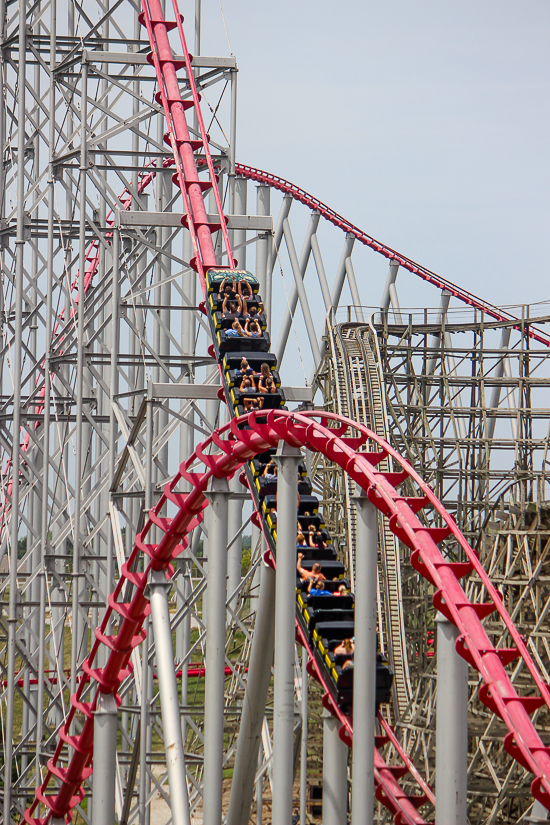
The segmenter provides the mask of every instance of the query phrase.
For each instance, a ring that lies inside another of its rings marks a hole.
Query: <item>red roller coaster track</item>
[[[77,693],[71,698],[71,710],[61,730],[60,741],[32,807],[25,812],[25,822],[44,825],[53,816],[70,818],[70,811],[83,797],[82,782],[90,774],[93,751],[93,712],[99,693],[116,695],[119,685],[130,669],[131,650],[143,640],[142,622],[150,609],[144,592],[150,570],[170,570],[171,562],[188,546],[187,535],[201,522],[207,502],[205,494],[210,478],[230,477],[253,456],[277,445],[279,440],[320,453],[337,464],[366,491],[369,499],[389,520],[392,531],[412,549],[412,560],[417,570],[435,586],[434,603],[461,631],[456,650],[483,676],[480,700],[505,723],[509,731],[504,741],[507,752],[535,776],[531,791],[546,807],[550,807],[550,753],[531,722],[530,714],[545,703],[550,709],[550,692],[474,551],[432,491],[399,454],[367,428],[335,415],[273,411],[266,413],[252,413],[217,430],[195,450],[168,485],[138,537],[115,590],[109,598],[109,606],[83,670]],[[377,752],[377,795],[402,823],[423,823],[412,800],[399,788],[391,769]],[[514,640],[514,648],[494,648],[482,624],[483,618],[497,610]],[[505,666],[521,656],[538,690],[538,695],[518,696]],[[458,580],[475,569],[484,586],[490,601],[480,604],[470,602]],[[448,562],[437,545],[450,535],[459,543],[469,561],[459,564]],[[341,719],[343,738],[349,742],[354,736],[350,720],[333,705],[327,692],[326,705]],[[417,515],[425,507],[432,507],[439,516],[443,527],[426,528]],[[377,472],[376,465],[389,455],[402,469],[397,473]],[[67,769],[56,767],[64,742],[75,750]],[[407,478],[418,487],[419,496],[404,497],[397,488]],[[77,709],[87,718],[79,735],[68,734]],[[107,646],[109,655],[104,668],[92,667],[101,643]],[[155,525],[164,533],[159,544],[147,544],[147,535]],[[113,636],[104,635],[113,612],[119,616],[119,628]],[[161,515],[169,501],[179,509],[173,519]],[[131,601],[119,601],[129,583],[134,587]],[[374,453],[359,450],[369,439],[379,447]],[[54,794],[47,792],[52,776],[62,781]],[[33,816],[39,802],[49,809],[44,818]],[[179,481],[191,482],[191,493],[177,492]],[[147,558],[144,572],[132,572],[142,555]],[[93,681],[97,684],[95,695],[86,701],[83,697]],[[361,434],[352,438],[345,435],[350,427]],[[418,775],[411,763],[405,763],[417,779]],[[246,419],[251,429],[239,429]],[[204,464],[207,470],[198,470],[196,463]]]
[[[361,243],[387,258],[398,263],[402,267],[438,288],[449,292],[456,298],[468,305],[483,312],[490,317],[502,322],[517,321],[520,330],[522,322],[517,317],[461,288],[370,236],[337,213],[321,201],[294,184],[270,173],[243,164],[236,164],[236,173],[253,181],[266,184],[292,197],[312,210],[319,212],[321,216],[343,231],[351,234]],[[531,339],[550,347],[550,336],[534,326],[529,326],[528,333]]]
[[[339,416],[315,413],[297,414],[280,410],[246,415],[215,431],[180,468],[151,512],[127,562],[122,566],[120,580],[108,600],[109,605],[90,652],[83,665],[76,693],[71,699],[71,709],[61,729],[60,740],[32,805],[24,814],[25,822],[46,824],[55,816],[70,821],[72,808],[84,798],[82,784],[92,771],[93,749],[93,713],[100,693],[116,695],[121,681],[131,670],[130,658],[133,648],[143,640],[143,622],[149,610],[145,588],[150,570],[172,572],[171,563],[188,545],[187,535],[201,523],[207,502],[205,495],[210,478],[230,477],[255,455],[277,445],[280,440],[318,452],[341,467],[366,492],[370,501],[388,518],[391,531],[412,550],[412,564],[435,588],[434,605],[459,628],[458,652],[482,675],[484,685],[479,694],[482,702],[502,719],[509,731],[505,739],[505,750],[536,777],[531,785],[534,796],[550,809],[550,753],[531,722],[530,713],[545,703],[550,709],[550,692],[476,554],[432,491],[390,446],[367,429]],[[205,293],[205,270],[217,265],[211,233],[222,230],[230,267],[234,263],[218,193],[214,185],[219,222],[209,223],[202,194],[216,180],[177,3],[173,0],[175,22],[165,22],[159,0],[143,0],[142,22],[146,26],[152,50],[150,56],[160,85],[157,98],[164,108],[176,169],[175,180],[181,188],[185,211],[184,223],[190,231],[195,255],[193,262]],[[168,40],[168,30],[178,27],[187,72],[210,177],[208,181],[199,180],[194,152],[198,147],[190,137],[180,92],[175,64]],[[421,825],[424,821],[415,809],[425,798],[407,796],[398,785],[394,767],[387,766],[379,752],[376,756],[377,797],[393,812],[396,824]],[[518,696],[505,667],[521,656],[539,693],[535,696]],[[494,648],[482,624],[483,618],[497,610],[516,646],[510,649]],[[484,585],[489,601],[482,604],[469,602],[459,580],[474,569]],[[453,286],[369,238],[368,244],[422,277],[428,274],[441,289]],[[450,535],[459,544],[468,561],[460,564],[449,563],[437,545]],[[444,527],[426,528],[417,516],[424,507],[433,507]],[[326,692],[325,703],[341,720],[343,738],[350,743],[353,733],[350,720],[339,712]],[[402,470],[398,473],[378,472],[376,466],[389,455]],[[430,801],[434,797],[402,750],[404,762]],[[415,484],[420,494],[414,497],[403,496],[397,488],[406,478]],[[73,751],[66,769],[58,765],[64,743]],[[106,665],[93,667],[101,644],[107,648]],[[147,544],[148,534],[155,526],[164,534],[157,544]],[[81,731],[75,734],[72,729],[77,710],[86,717]],[[317,201],[309,206],[326,209],[328,219],[338,224],[339,216]],[[177,507],[176,515],[170,519],[162,513],[168,502]],[[118,618],[118,629],[110,636],[106,632],[114,613]],[[378,445],[374,452],[360,451],[367,441]],[[181,480],[191,485],[190,493],[177,491]],[[466,292],[456,296],[473,305]],[[51,780],[57,780],[60,786],[49,789]],[[345,436],[351,427],[359,436]],[[343,225],[343,230],[360,232],[353,227]],[[503,321],[504,313],[492,308]],[[143,572],[136,570],[143,558]],[[287,183],[277,179],[279,189]]]

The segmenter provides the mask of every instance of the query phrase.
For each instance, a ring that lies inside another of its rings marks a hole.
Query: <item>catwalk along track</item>
[[[220,274],[250,283],[250,301],[260,306],[255,279],[236,269],[216,181],[179,11],[174,0],[175,21],[165,21],[159,0],[144,1],[142,18],[151,46],[150,59],[156,70],[159,87],[157,99],[164,109],[168,126],[166,140],[173,152],[174,178],[181,191],[185,225],[190,233],[195,254],[192,263],[200,281],[213,340],[211,355],[218,360],[221,386],[233,419],[195,449],[169,484],[150,514],[122,571],[90,654],[85,661],[69,713],[61,729],[59,743],[40,787],[24,818],[27,823],[47,823],[56,818],[71,819],[71,811],[83,798],[82,784],[93,769],[93,716],[100,695],[115,695],[123,677],[131,670],[131,652],[144,638],[143,622],[150,609],[145,591],[151,572],[172,574],[172,562],[187,546],[187,535],[202,522],[210,480],[232,477],[245,466],[243,479],[254,499],[258,521],[269,545],[269,563],[276,565],[276,510],[260,480],[261,462],[254,463],[257,456],[270,457],[281,442],[319,453],[339,465],[387,520],[392,534],[412,550],[412,565],[434,586],[434,604],[460,631],[457,650],[484,677],[479,699],[502,719],[509,731],[505,741],[506,751],[534,775],[532,794],[550,809],[550,754],[530,720],[530,713],[545,704],[550,708],[550,692],[474,552],[442,504],[409,465],[377,433],[347,418],[315,412],[292,413],[284,408],[284,396],[277,390],[278,407],[248,412],[235,382],[236,359],[247,353],[266,363],[277,387],[276,361],[269,357],[269,337],[260,319],[261,334],[246,341],[248,349],[230,349],[237,336],[227,335],[215,296]],[[326,648],[324,637],[313,627],[305,598],[297,591],[296,610],[296,636],[308,651],[310,670],[324,687],[324,705],[341,722],[340,737],[352,746],[351,685]],[[376,740],[375,777],[377,798],[394,814],[395,822],[420,825],[425,821],[417,809],[435,798],[405,753],[403,767],[387,766],[379,750],[386,739]],[[512,649],[495,648],[483,628],[483,618],[497,610],[515,643]],[[519,696],[509,678],[506,666],[521,657],[531,676],[534,694]],[[459,581],[474,569],[483,582],[488,599],[482,603],[470,603]],[[465,561],[450,563],[438,546],[449,538],[458,544]],[[397,779],[407,771],[417,780],[421,793],[411,798],[401,790]],[[178,28],[185,65],[176,64],[168,40],[168,30]],[[214,251],[212,235],[221,231],[229,265],[222,268]],[[197,119],[202,140],[191,140],[184,113],[192,107]],[[214,223],[206,213],[203,193],[213,187],[218,215]],[[193,99],[182,102],[177,72],[185,68]],[[440,527],[427,528],[419,517],[426,507],[439,515]],[[200,179],[195,154],[199,150],[206,158],[207,179]],[[414,496],[400,494],[399,488],[406,480],[417,489]],[[81,731],[74,731],[75,713],[85,716]],[[398,744],[390,727],[381,719],[385,734]],[[66,768],[62,766],[65,745],[71,752]],[[105,652],[103,667],[96,662],[101,645]],[[156,530],[163,534],[159,541],[148,541]],[[423,278],[431,274],[413,265]],[[398,257],[405,269],[414,264]],[[323,527],[319,515],[314,526]],[[168,505],[176,514],[167,516]]]

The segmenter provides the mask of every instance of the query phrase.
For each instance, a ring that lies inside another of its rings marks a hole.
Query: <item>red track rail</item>
[[[93,713],[99,693],[117,694],[118,686],[129,671],[130,652],[143,638],[142,623],[149,610],[144,591],[150,570],[171,570],[171,562],[188,544],[187,536],[202,520],[210,478],[230,477],[255,455],[277,445],[280,440],[318,452],[340,466],[366,492],[370,501],[388,518],[392,531],[411,548],[414,567],[435,586],[434,605],[455,624],[461,633],[456,650],[479,672],[485,682],[479,693],[481,701],[504,721],[510,733],[505,737],[505,749],[522,766],[536,775],[532,783],[532,794],[550,809],[550,753],[531,722],[530,713],[545,704],[550,708],[549,690],[474,552],[451,517],[419,475],[387,443],[366,428],[339,416],[312,412],[302,414],[277,411],[249,413],[214,432],[181,467],[164,492],[138,537],[133,551],[123,570],[90,654],[83,666],[83,675],[53,758],[49,761],[46,777],[25,817],[25,822],[43,825],[53,816],[70,818],[70,811],[83,797],[82,782],[90,774],[93,749]],[[396,822],[418,825],[423,820],[417,813],[413,819],[407,802],[415,806],[407,795],[397,796],[391,767],[382,768],[381,755],[377,759],[377,798],[394,806]],[[482,624],[483,619],[497,610],[514,639],[514,649],[495,649]],[[521,656],[538,690],[537,695],[519,696],[505,667]],[[458,580],[475,569],[486,589],[490,601],[483,604],[470,603]],[[437,545],[449,536],[461,545],[469,561],[461,564],[447,562]],[[428,528],[418,519],[419,511],[432,506],[444,527]],[[390,455],[402,472],[385,473],[375,470],[378,463]],[[418,487],[419,496],[405,497],[396,489],[407,478]],[[67,769],[57,767],[64,742],[75,749]],[[77,709],[87,717],[80,734],[68,735]],[[110,649],[104,668],[92,667],[101,643]],[[147,544],[147,535],[155,525],[164,533],[159,544]],[[113,636],[104,635],[113,611],[119,618],[118,630]],[[331,706],[341,719],[347,738],[353,733],[350,721]],[[169,501],[179,509],[172,519],[161,514]],[[133,586],[133,596],[129,602],[119,602],[128,582]],[[47,793],[52,776],[62,781],[55,793]],[[146,558],[143,572],[131,572],[143,553]],[[190,493],[177,492],[179,481],[191,482]],[[368,440],[378,446],[374,452],[358,451]],[[33,816],[39,803],[47,807],[44,818]],[[95,694],[87,699],[84,693],[95,682]],[[359,437],[345,437],[350,428],[360,432]],[[247,420],[250,430],[238,429]],[[199,463],[207,469],[197,469]]]
[[[292,197],[309,208],[318,212],[327,220],[343,231],[352,234],[360,242],[387,258],[395,261],[405,269],[440,289],[448,291],[456,298],[468,305],[481,311],[498,321],[517,321],[517,329],[525,328],[531,339],[550,347],[550,336],[538,328],[527,324],[517,317],[461,288],[370,236],[337,213],[325,204],[293,183],[270,173],[243,164],[236,164],[236,173],[253,181],[266,184]]]

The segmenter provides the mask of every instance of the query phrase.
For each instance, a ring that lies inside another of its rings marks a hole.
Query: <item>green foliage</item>
[[[241,571],[241,575],[244,577],[247,573],[250,567],[251,561],[251,536],[243,535],[242,538],[242,552]]]

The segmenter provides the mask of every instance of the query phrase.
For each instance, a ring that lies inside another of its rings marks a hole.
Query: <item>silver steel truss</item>
[[[0,549],[5,571],[0,581],[3,604],[1,648],[4,789],[3,822],[21,815],[40,780],[55,746],[82,664],[143,518],[182,459],[189,455],[196,440],[220,422],[219,379],[208,350],[209,335],[198,300],[189,234],[183,226],[164,137],[164,114],[156,99],[156,75],[147,60],[148,42],[139,20],[140,4],[127,1],[81,5],[23,1],[0,5],[3,97],[0,120],[3,155],[1,190],[2,353],[0,447],[2,451]],[[292,352],[297,303],[308,318],[309,339],[318,366],[325,309],[312,312],[300,280],[289,286],[290,311],[280,319],[271,299],[273,272],[298,273],[287,197],[273,230],[269,186],[261,184],[247,197],[247,180],[235,173],[237,59],[200,54],[200,6],[197,2],[194,53],[195,80],[210,114],[210,142],[239,265],[251,264],[264,277],[266,309],[277,331],[279,355]],[[147,821],[152,801],[168,822],[166,771],[161,762],[163,732],[156,678],[154,641],[149,638],[133,654],[133,669],[119,689],[116,813],[123,821]],[[205,621],[204,597],[208,579],[208,519],[176,569],[171,594],[171,618],[181,690],[191,812],[201,809],[204,705],[200,676],[204,658]],[[253,628],[262,549],[257,530],[243,514],[243,489],[237,482],[230,502],[225,684],[226,762],[231,764]],[[313,250],[325,297],[332,293],[337,305],[343,284],[341,267],[330,288],[314,232],[309,230],[299,263],[301,278]],[[265,723],[260,774],[270,775],[271,725]],[[285,388],[289,403],[312,403],[308,386]],[[242,531],[252,532],[251,555],[241,576]],[[86,801],[76,807],[79,818],[91,822],[90,779]],[[311,370],[311,357],[303,352],[304,369]]]
[[[1,167],[2,347],[1,409],[2,493],[1,553],[6,571],[0,584],[4,607],[0,656],[3,685],[4,822],[20,816],[41,780],[80,669],[144,515],[182,459],[192,451],[196,433],[207,434],[219,419],[218,378],[212,368],[207,329],[199,309],[188,233],[182,226],[164,140],[164,113],[155,99],[156,75],[147,60],[148,42],[139,20],[140,3],[60,4],[53,2],[0,4],[3,96],[0,120],[3,160]],[[148,819],[152,797],[167,798],[166,775],[159,758],[163,737],[156,678],[154,643],[148,640],[133,655],[134,672],[120,686],[116,813],[127,822]],[[192,810],[201,805],[204,702],[201,685],[204,639],[207,537],[197,532],[175,575],[171,596],[171,615],[181,687]],[[245,578],[241,578],[242,493],[236,488],[231,505],[232,550],[227,609],[226,715],[233,729],[253,625],[260,545],[253,547]],[[205,101],[212,101],[211,143],[228,212],[235,210],[234,142],[229,146],[224,131],[234,138],[236,111],[236,58],[200,56],[200,26],[194,40],[196,81]],[[229,219],[235,236],[243,225],[269,231],[272,219],[266,215],[257,220]],[[77,807],[80,818],[91,822],[91,801]]]
[[[550,665],[544,627],[550,602],[546,571],[548,547],[548,449],[550,381],[547,349],[528,337],[532,325],[547,323],[547,317],[533,318],[529,307],[524,307],[517,324],[493,322],[474,310],[449,309],[449,296],[444,294],[439,310],[417,312],[393,309],[372,313],[368,323],[348,322],[327,324],[327,347],[324,366],[317,376],[329,410],[348,410],[350,403],[370,421],[382,420],[385,407],[390,441],[406,453],[417,470],[443,500],[480,554],[484,567],[497,585],[509,612],[519,626],[545,674]],[[427,777],[433,777],[436,688],[434,664],[434,613],[430,589],[411,566],[407,548],[401,544],[401,584],[412,698],[399,723],[404,744]],[[529,774],[512,763],[504,746],[501,721],[479,703],[479,681],[470,680],[468,799],[470,823],[523,821],[532,808]],[[486,626],[495,642],[507,647],[507,631],[499,621],[488,621]],[[374,360],[383,388],[382,398],[367,380]],[[473,575],[466,586],[469,595],[483,597],[483,588]],[[513,673],[516,685],[527,684],[521,666]],[[549,722],[540,710],[536,724],[545,732]],[[447,546],[449,557],[458,560],[455,547]]]

